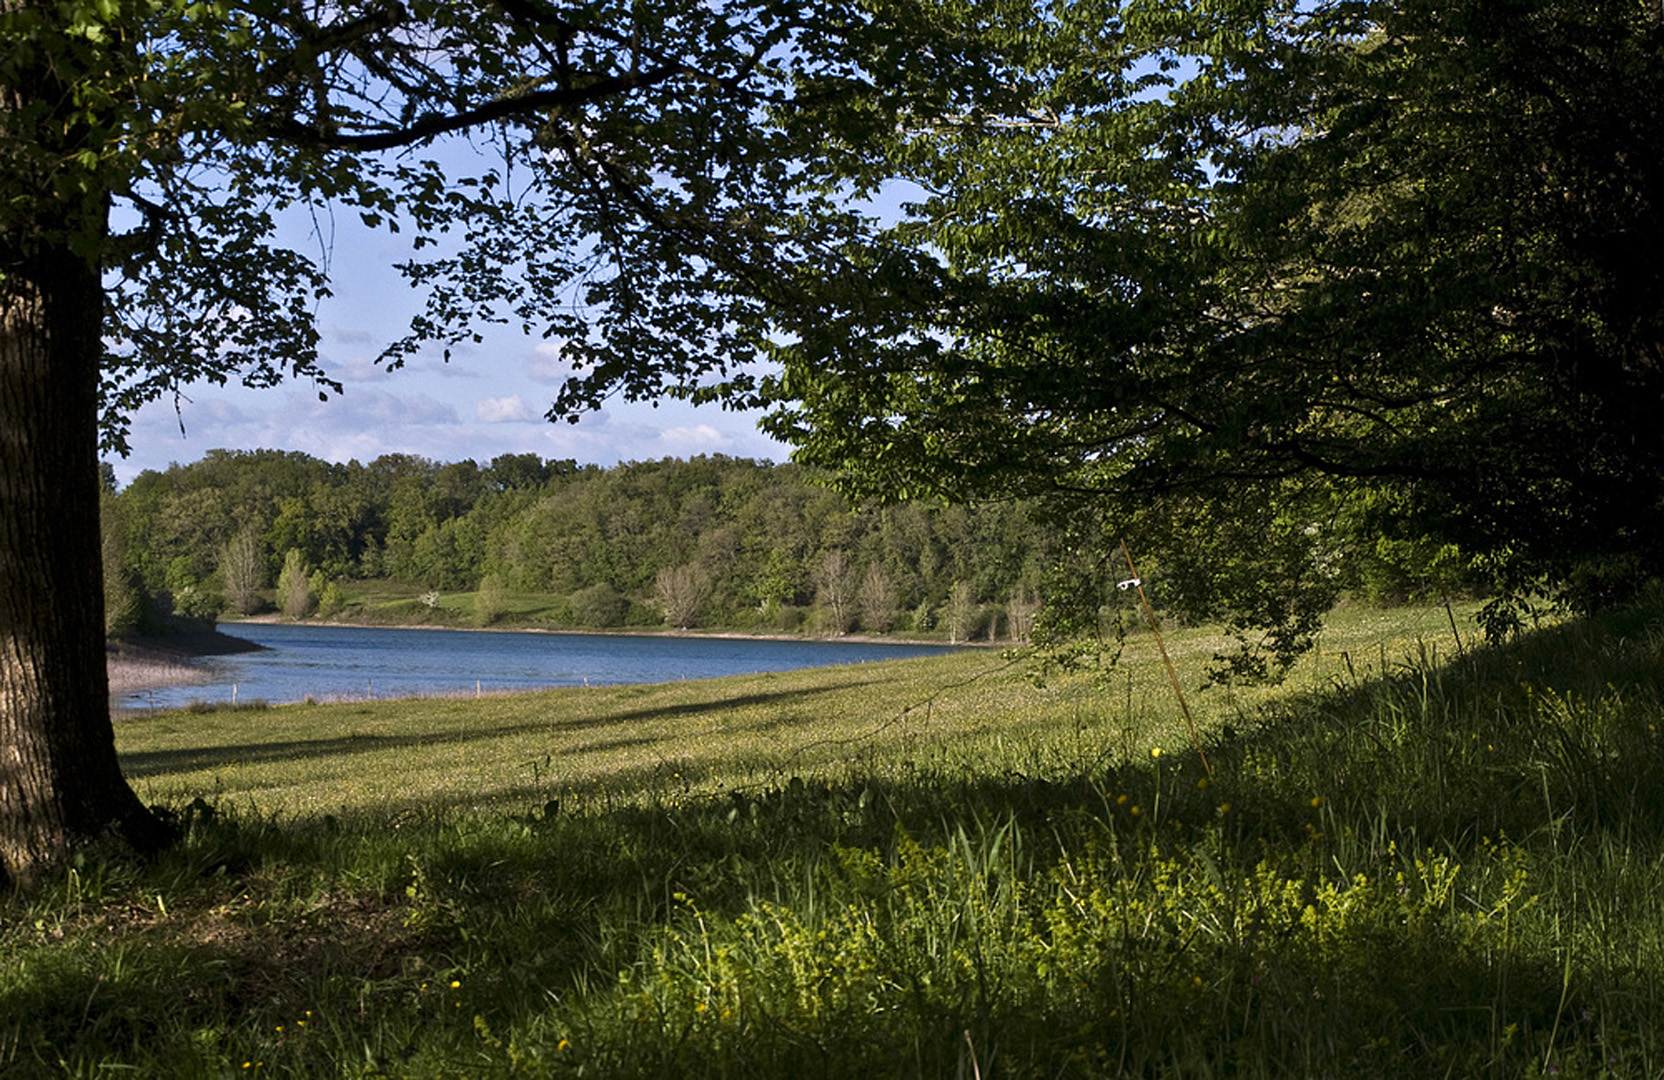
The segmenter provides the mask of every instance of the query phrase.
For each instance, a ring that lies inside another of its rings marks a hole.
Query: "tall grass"
[[[1034,688],[982,655],[752,680],[519,698],[166,717],[121,729],[130,767],[181,816],[186,841],[150,865],[90,854],[46,895],[0,906],[0,1068],[6,1075],[563,1076],[1657,1076],[1664,1072],[1664,774],[1659,737],[1664,635],[1658,605],[1480,650],[1383,626],[1354,641],[1342,625],[1287,693],[1204,698],[1209,779],[1154,679]],[[327,794],[309,801],[286,771]],[[380,779],[402,768],[407,792]]]

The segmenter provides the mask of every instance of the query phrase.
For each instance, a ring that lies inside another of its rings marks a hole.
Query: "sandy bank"
[[[213,672],[203,658],[261,650],[263,646],[208,628],[194,628],[169,633],[164,636],[133,638],[107,642],[106,661],[111,694],[122,694],[165,685],[194,684],[210,681]]]

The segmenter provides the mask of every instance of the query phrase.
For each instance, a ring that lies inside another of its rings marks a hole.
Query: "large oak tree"
[[[853,113],[870,123],[907,97],[907,79],[935,99],[960,80],[936,76],[961,64],[962,28],[919,7],[777,0],[497,0],[471,5],[409,0],[0,0],[0,877],[23,883],[75,845],[109,834],[146,848],[165,834],[123,781],[114,750],[105,683],[99,596],[98,448],[121,448],[130,409],[192,381],[312,379],[324,395],[337,390],[318,360],[314,306],[328,291],[327,245],[300,251],[276,240],[284,215],[358,213],[368,225],[405,230],[419,255],[403,270],[427,298],[408,335],[384,357],[394,367],[422,346],[471,340],[486,323],[510,323],[566,342],[569,358],[630,382],[645,369],[690,378],[751,356],[754,314],[795,263],[825,263],[857,218],[835,209],[848,191],[822,184],[814,166],[825,125]],[[437,144],[472,139],[483,163],[461,175],[441,167]],[[897,94],[878,94],[875,69]]]

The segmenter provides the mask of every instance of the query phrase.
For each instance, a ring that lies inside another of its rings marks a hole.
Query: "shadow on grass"
[[[178,750],[129,752],[121,756],[123,772],[131,779],[150,779],[235,765],[261,764],[351,756],[393,750],[487,742],[507,737],[545,733],[554,736],[614,727],[622,724],[655,722],[754,707],[778,706],[809,700],[821,694],[845,691],[851,684],[835,687],[800,689],[774,693],[719,697],[581,719],[551,719],[545,722],[479,726],[451,732],[404,735],[357,733],[327,738],[253,741]],[[763,731],[792,724],[793,717],[781,718],[739,725],[742,730]],[[680,736],[673,730],[660,735],[601,746],[637,745],[674,741]],[[579,749],[587,753],[596,747],[588,746]]]

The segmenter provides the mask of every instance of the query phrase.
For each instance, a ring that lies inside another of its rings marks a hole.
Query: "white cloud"
[[[636,403],[613,403],[604,411],[583,414],[578,424],[542,422],[538,394],[506,385],[501,396],[479,398],[446,392],[451,388],[406,371],[386,384],[403,392],[353,382],[344,394],[322,403],[305,384],[270,390],[192,386],[180,404],[184,433],[169,399],[151,403],[133,415],[132,458],[112,462],[123,484],[145,469],[165,469],[170,462],[195,462],[212,448],[297,450],[325,460],[367,462],[387,453],[406,453],[446,462],[470,458],[483,463],[502,453],[530,453],[608,466],[620,462],[721,453],[732,456],[783,459],[785,449],[760,434],[749,417],[667,402],[659,409]]]
[[[326,362],[326,369],[329,374],[345,383],[359,383],[383,381],[391,375],[383,366],[368,358],[360,356],[345,360],[330,360]]]
[[[283,404],[274,415],[279,423],[292,421],[303,415],[307,426],[319,430],[355,432],[387,426],[415,426],[459,423],[459,417],[452,406],[423,393],[406,394],[372,390],[354,390],[322,402],[315,396],[288,394]]]
[[[518,394],[504,397],[482,399],[475,405],[475,420],[485,423],[529,422],[539,419]]]
[[[657,456],[685,457],[713,453],[731,453],[736,440],[730,435],[709,424],[694,425],[667,428],[657,432]]]
[[[535,382],[549,384],[564,382],[572,373],[571,366],[560,356],[564,344],[553,342],[544,342],[537,345],[525,361],[528,377]]]
[[[324,336],[329,340],[336,343],[351,345],[371,345],[378,344],[377,336],[363,329],[335,325],[331,325],[324,332]]]
[[[409,370],[445,379],[464,379],[473,380],[482,378],[483,374],[478,364],[458,362],[467,358],[462,353],[453,353],[452,360],[448,362],[438,358],[425,362],[410,365]]]
[[[113,463],[124,480],[146,469],[162,469],[172,461],[195,461],[212,448],[298,450],[330,461],[365,460],[390,452],[418,453],[450,460],[462,426],[454,407],[425,394],[395,394],[357,387],[321,402],[314,391],[197,387],[189,390],[176,416],[170,399],[150,403],[133,414],[131,443],[134,453],[128,460]]]

